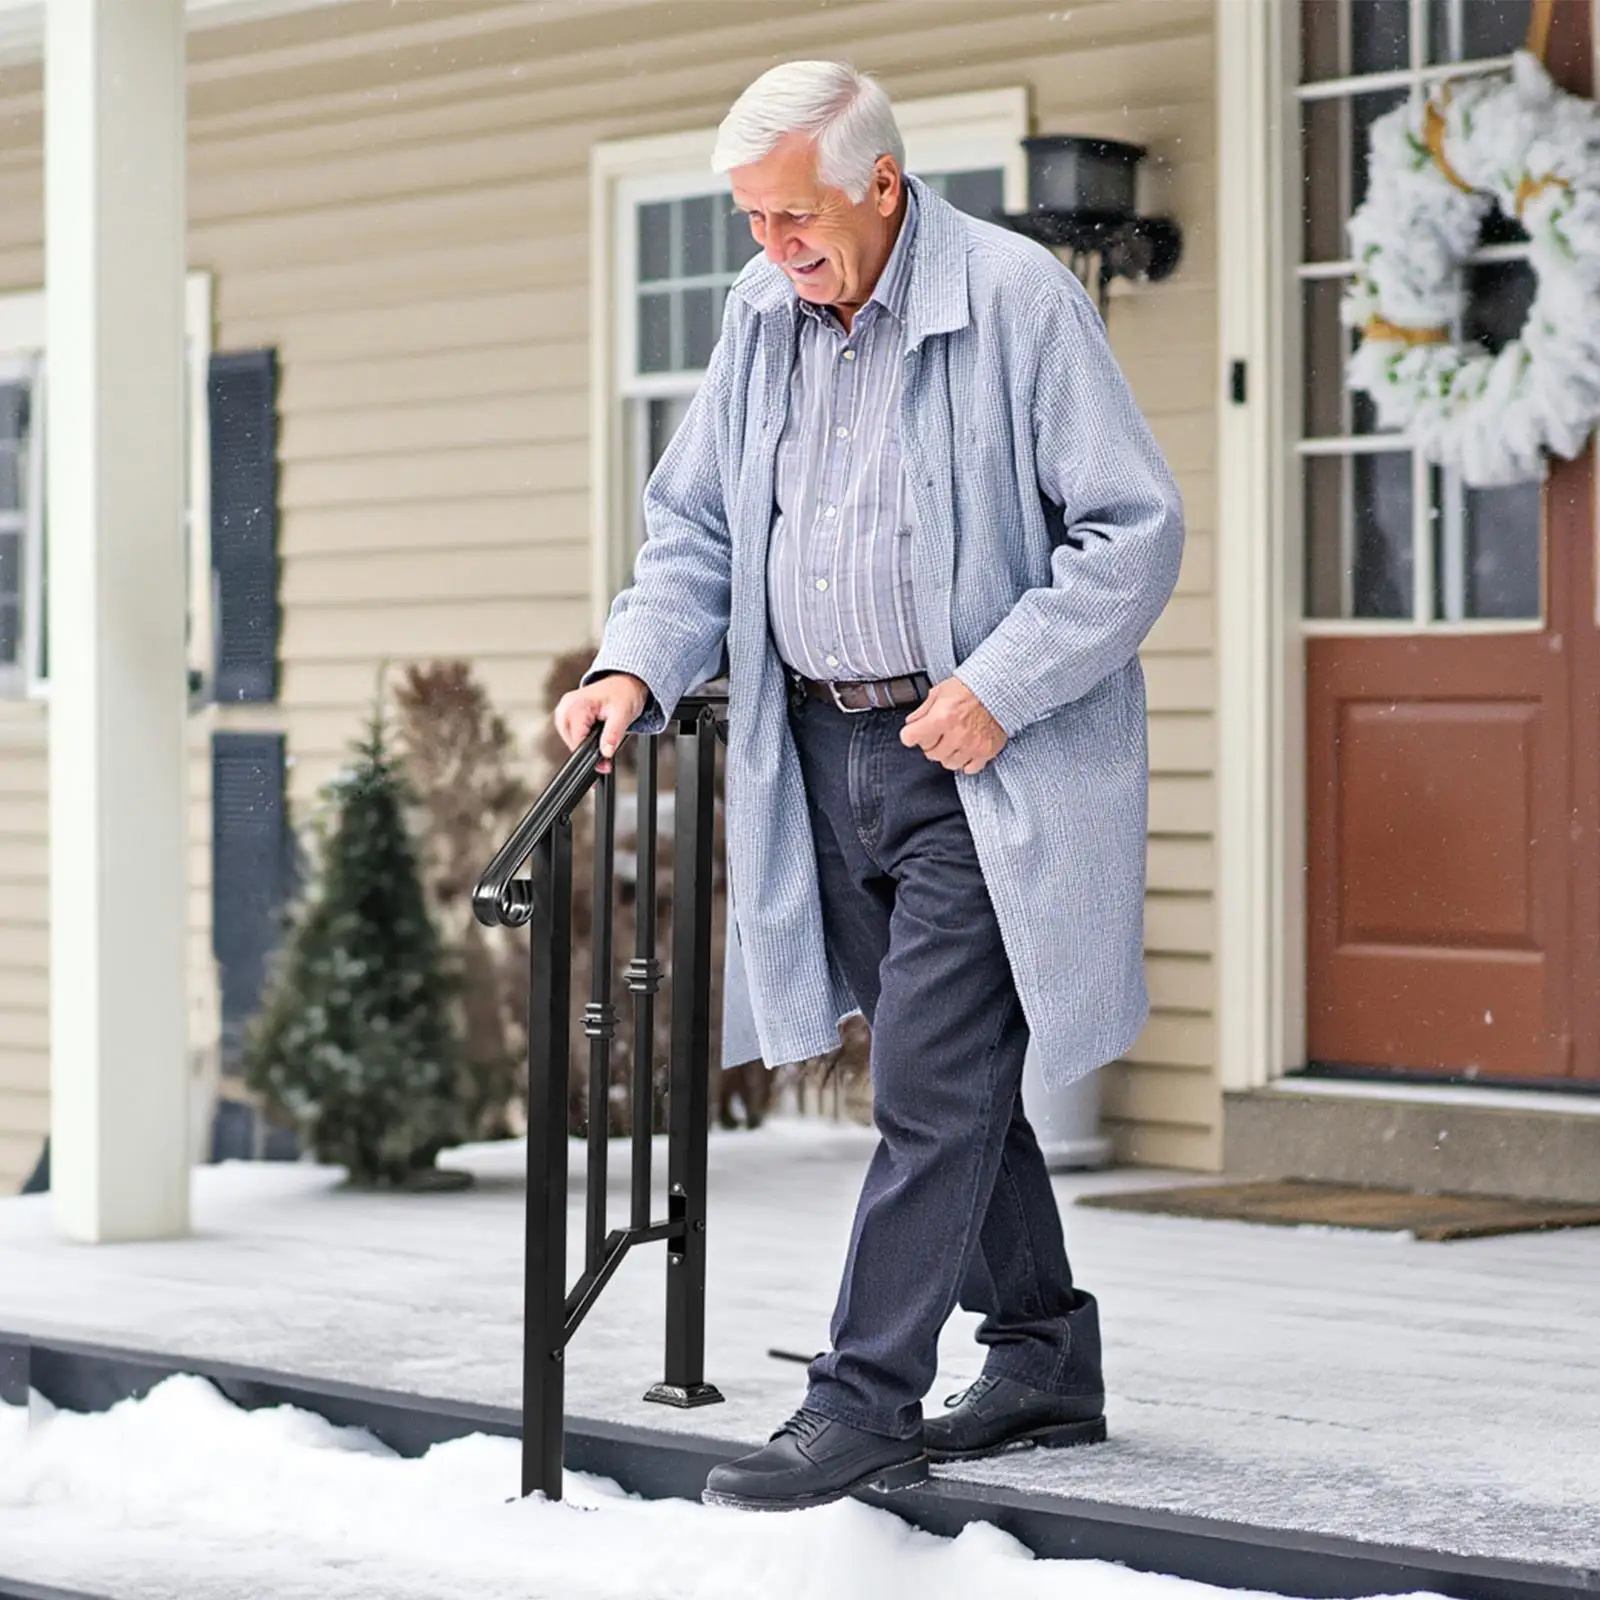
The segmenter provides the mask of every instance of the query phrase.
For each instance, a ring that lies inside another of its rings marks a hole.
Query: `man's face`
[[[856,204],[841,190],[825,186],[818,177],[816,144],[804,134],[789,134],[760,162],[732,169],[730,176],[735,205],[749,216],[752,233],[769,260],[782,267],[801,299],[816,304],[858,309],[870,295],[892,249],[902,191],[902,179],[893,157],[880,157],[865,197]]]

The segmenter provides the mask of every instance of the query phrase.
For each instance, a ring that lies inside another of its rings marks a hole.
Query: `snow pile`
[[[921,1600],[966,1600],[996,1594],[1022,1600],[1200,1600],[1221,1590],[1096,1563],[1036,1562],[1021,1545],[992,1527],[976,1524],[951,1541],[916,1532],[887,1513],[851,1502],[786,1516],[759,1516],[679,1502],[633,1500],[605,1481],[569,1474],[566,1504],[506,1501],[517,1480],[517,1446],[508,1440],[477,1436],[438,1446],[422,1460],[402,1460],[362,1433],[292,1409],[241,1412],[200,1379],[181,1377],[99,1416],[74,1414],[0,1406],[0,1574],[80,1587],[106,1595],[193,1600],[459,1600],[700,1600],[833,1600],[914,1593]]]

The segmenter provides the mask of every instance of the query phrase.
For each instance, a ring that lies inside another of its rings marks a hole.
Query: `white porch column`
[[[52,1187],[59,1229],[87,1242],[175,1235],[188,1228],[188,1179],[185,982],[185,570],[182,514],[185,99],[183,0],[47,0],[45,85],[50,738]]]

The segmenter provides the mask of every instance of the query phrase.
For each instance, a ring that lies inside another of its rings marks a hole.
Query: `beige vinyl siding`
[[[49,1079],[48,754],[44,705],[0,701],[0,1196],[13,1192],[33,1169],[49,1127]],[[189,772],[189,962],[193,994],[202,1007],[191,1024],[191,1043],[200,1051],[215,1039],[215,1018],[203,1008],[209,996],[210,934],[210,769],[206,727],[201,723],[191,729]]]
[[[17,1190],[38,1159],[48,1121],[48,980],[47,749],[41,708],[26,704],[0,706],[0,1196]]]
[[[1156,1015],[1137,1049],[1107,1080],[1107,1114],[1121,1155],[1211,1167],[1219,1149],[1213,986],[1215,276],[1211,0],[986,0],[981,6],[913,0],[632,0],[557,4],[366,0],[195,35],[191,43],[191,267],[213,273],[218,351],[275,345],[282,365],[282,703],[210,712],[216,726],[284,728],[290,740],[293,799],[300,811],[343,760],[384,664],[451,654],[469,657],[526,740],[537,732],[543,675],[554,653],[586,642],[590,611],[588,157],[595,142],[709,127],[755,73],[785,56],[842,55],[880,75],[898,98],[1026,85],[1037,131],[1094,132],[1149,144],[1146,201],[1184,226],[1185,263],[1171,284],[1115,295],[1111,339],[1183,484],[1191,532],[1178,598],[1148,646],[1153,777],[1148,946]],[[39,283],[38,70],[0,72],[0,289]],[[197,948],[206,949],[209,816],[196,790],[192,857]],[[42,964],[43,926],[0,926],[0,975]],[[10,839],[23,856],[43,848],[42,794],[34,828]]]

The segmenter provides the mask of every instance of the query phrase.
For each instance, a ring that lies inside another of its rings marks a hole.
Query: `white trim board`
[[[1217,852],[1219,1076],[1226,1091],[1260,1087],[1303,1059],[1304,909],[1298,864],[1304,852],[1302,762],[1296,760],[1302,695],[1293,540],[1279,537],[1291,509],[1286,491],[1285,382],[1294,324],[1285,304],[1285,196],[1295,166],[1281,63],[1294,31],[1272,0],[1215,0],[1218,131],[1218,295],[1219,299],[1217,633],[1218,811]],[[1245,398],[1231,397],[1234,363],[1244,364]]]
[[[727,183],[709,170],[716,129],[702,128],[668,135],[599,143],[590,150],[590,277],[591,623],[598,639],[612,595],[623,579],[624,527],[631,525],[622,502],[625,456],[617,378],[622,298],[631,287],[623,282],[626,252],[618,245],[620,206],[646,199],[664,199],[713,192]],[[1005,173],[1006,208],[1022,210],[1026,196],[1026,154],[1021,143],[1030,126],[1027,89],[1019,87],[908,100],[895,106],[911,172],[949,170],[968,166],[1002,167]],[[667,385],[676,393],[681,378]]]

